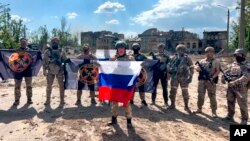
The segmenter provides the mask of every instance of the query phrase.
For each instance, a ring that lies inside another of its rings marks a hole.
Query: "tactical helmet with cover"
[[[82,49],[85,53],[85,51],[89,51],[89,49],[90,49],[88,44],[84,44]]]
[[[165,44],[163,43],[161,43],[157,45],[159,49],[160,48],[165,48]]]
[[[127,46],[126,42],[122,41],[117,41],[115,45],[115,46],[116,49],[121,48],[125,48],[126,50]]]
[[[234,56],[240,55],[245,58],[246,56],[246,51],[245,51],[242,49],[236,49],[234,53]]]
[[[59,48],[59,44],[60,40],[58,37],[53,37],[51,40],[51,45],[52,49],[56,49],[55,50]]]
[[[186,46],[182,44],[180,44],[176,46],[176,51],[179,52],[185,52],[186,50]]]
[[[205,51],[206,53],[212,51],[210,52],[215,52],[214,48],[210,46],[209,46],[205,48]]]
[[[132,49],[135,50],[140,50],[140,44],[138,43],[133,43],[132,45]]]

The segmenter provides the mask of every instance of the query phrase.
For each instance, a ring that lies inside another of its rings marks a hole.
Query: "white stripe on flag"
[[[139,72],[140,74],[141,66],[142,61],[99,61],[97,62],[101,65],[100,68],[99,73],[111,74],[126,75],[133,75],[138,73]]]
[[[98,61],[98,62],[101,66],[100,65],[99,73],[109,74],[124,75],[133,75],[133,76],[130,81],[128,85],[128,86],[132,86],[135,80],[139,75],[142,67],[141,66],[142,61]]]

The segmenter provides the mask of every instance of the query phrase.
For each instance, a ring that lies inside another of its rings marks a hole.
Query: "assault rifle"
[[[232,81],[232,78],[229,73],[225,73],[220,67],[220,71],[222,72],[223,76],[225,79],[225,81],[229,82],[228,83]]]
[[[194,64],[197,65],[200,67],[201,71],[199,73],[198,80],[208,80],[212,83],[213,82],[213,78],[212,78],[207,70],[201,65],[199,61],[198,61]]]
[[[51,59],[51,63],[52,62],[58,65],[58,66],[62,66],[62,61],[61,57],[57,54],[53,53],[52,48],[49,47],[45,49],[49,49],[47,50],[51,53],[50,54],[48,57]]]
[[[221,71],[226,82],[231,83],[229,82],[233,81],[232,77],[229,73],[225,73],[220,67],[220,71]],[[235,86],[231,88],[241,99],[242,97],[242,95],[240,94],[237,86]]]

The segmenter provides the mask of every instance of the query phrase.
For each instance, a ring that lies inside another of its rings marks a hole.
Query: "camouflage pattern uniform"
[[[155,82],[156,82],[155,84],[155,88],[152,94],[152,104],[156,104],[155,103],[157,92],[157,86],[159,82],[160,79],[161,81],[161,82],[163,93],[164,102],[167,107],[168,105],[168,93],[167,88],[168,84],[167,77],[167,65],[170,60],[170,59],[169,55],[164,52],[157,52],[159,53],[156,54],[152,54],[153,59],[155,60],[159,60],[160,62],[159,70],[155,71],[154,78],[156,79]],[[164,51],[165,46],[164,44],[160,44],[159,43],[158,48],[162,48],[163,50]]]
[[[169,97],[171,101],[171,105],[170,107],[171,109],[175,109],[175,103],[177,91],[179,84],[182,90],[182,95],[184,100],[185,108],[186,111],[191,112],[188,106],[189,99],[189,95],[188,90],[189,83],[191,83],[194,71],[193,67],[193,63],[190,57],[189,57],[185,54],[180,55],[179,53],[178,55],[172,56],[174,57],[170,60],[168,70],[171,76],[171,80],[170,84],[171,86],[170,95]],[[185,50],[185,46],[183,45],[179,45],[176,47],[177,53],[180,50]],[[186,51],[182,51],[184,52]]]
[[[117,123],[118,110],[119,106],[117,102],[112,102],[112,122],[110,124],[112,125]],[[109,59],[112,61],[135,61],[134,57],[129,55],[126,55],[126,52],[123,56],[119,56],[117,52],[117,55],[113,58]],[[125,108],[125,115],[127,119],[127,124],[128,126],[132,126],[131,121],[132,115],[132,111],[130,103],[129,102]],[[121,41],[117,41],[116,45],[114,46],[118,49],[119,48],[125,48],[125,49],[127,48],[127,44],[125,42]]]
[[[201,75],[205,75],[200,71],[199,78],[201,78],[198,82],[198,99],[197,104],[198,108],[197,112],[200,113],[202,112],[202,106],[204,105],[204,101],[206,92],[207,89],[209,100],[210,98],[210,106],[212,110],[212,113],[214,117],[217,117],[216,111],[217,109],[216,92],[216,83],[213,81],[206,80],[200,77]],[[210,77],[213,78],[218,77],[218,75],[220,71],[220,65],[219,61],[214,58],[206,58],[199,61],[200,65],[208,72]],[[207,47],[205,52],[206,52],[211,48]],[[214,49],[212,47],[211,49],[214,53]]]
[[[229,77],[230,76],[231,81],[228,83],[227,94],[228,114],[226,118],[226,119],[231,120],[233,120],[233,117],[235,113],[235,104],[237,99],[238,103],[238,104],[240,108],[241,116],[242,120],[241,123],[246,125],[249,117],[248,114],[248,104],[247,106],[248,95],[247,91],[248,91],[250,79],[250,63],[246,61],[245,62],[245,58],[244,61],[238,61],[233,62],[232,64],[228,66],[228,68],[225,72],[226,75],[227,73]],[[236,61],[238,59],[237,58],[238,54],[242,54],[243,58],[247,57],[246,56],[245,53],[242,49],[238,49],[235,52]],[[225,84],[225,77],[223,74],[221,81]]]
[[[140,48],[140,45],[138,43],[134,43],[132,46],[132,48],[134,51],[133,57],[134,57],[136,61],[143,61],[147,59],[147,57],[139,52]],[[139,95],[141,100],[141,103],[146,106],[147,106],[147,104],[145,100],[145,94],[144,85],[142,85],[138,87],[139,91]],[[134,96],[133,94],[133,98],[130,102],[132,105],[133,103]]]
[[[80,81],[78,81],[77,99],[76,105],[82,104],[81,103],[82,89],[84,88],[85,84]],[[91,102],[92,104],[96,104],[95,97],[95,84],[87,84],[90,91]],[[96,60],[97,58],[92,54],[88,53],[86,54],[82,53],[81,55],[77,56],[77,59],[81,59],[85,60],[83,59],[90,60]],[[85,50],[89,51],[89,48],[88,47],[84,47],[83,50]]]
[[[47,98],[45,104],[46,105],[50,104],[51,95],[53,82],[55,78],[56,77],[58,81],[60,93],[60,104],[64,104],[64,91],[65,93],[64,84],[64,80],[65,76],[64,75],[64,71],[63,64],[67,59],[65,52],[61,49],[60,48],[56,49],[49,47],[49,48],[45,50],[44,54],[43,65],[43,69],[45,76],[46,74],[47,82],[46,96]],[[53,40],[57,40],[56,39],[52,39],[52,41],[53,43]]]
[[[15,88],[14,92],[15,96],[15,103],[14,101],[13,105],[19,105],[21,94],[21,85],[23,77],[24,77],[26,85],[27,104],[31,104],[33,103],[31,99],[32,97],[32,71],[30,67],[29,67],[20,74],[15,74]],[[31,50],[27,47],[24,48],[20,47],[15,51],[28,51]]]

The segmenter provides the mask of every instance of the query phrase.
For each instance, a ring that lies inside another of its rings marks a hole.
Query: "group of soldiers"
[[[184,108],[188,113],[192,113],[189,107],[189,95],[188,88],[192,80],[195,69],[199,73],[198,80],[198,93],[197,110],[193,113],[202,113],[206,91],[210,100],[210,105],[213,117],[217,117],[216,85],[218,81],[219,72],[223,72],[221,80],[222,84],[228,83],[227,94],[228,116],[224,119],[232,121],[235,113],[235,104],[237,99],[240,108],[242,120],[240,124],[247,124],[248,119],[247,96],[247,91],[249,86],[250,76],[250,65],[246,60],[246,53],[241,49],[237,49],[234,53],[235,60],[224,72],[221,68],[220,62],[215,57],[215,52],[213,47],[207,47],[205,50],[206,57],[194,64],[191,58],[186,53],[186,46],[182,44],[177,45],[176,50],[177,53],[171,56],[165,52],[165,45],[161,43],[158,46],[158,53],[149,53],[152,55],[152,59],[157,60],[161,63],[154,74],[155,83],[154,86],[155,88],[151,95],[152,104],[155,104],[156,99],[158,82],[161,81],[163,93],[164,104],[171,109],[175,109],[176,105],[175,103],[178,86],[180,85],[185,106]],[[49,106],[51,100],[52,84],[56,76],[59,84],[60,98],[60,105],[64,105],[64,90],[64,72],[63,65],[68,59],[65,53],[59,45],[59,39],[55,37],[51,41],[51,46],[46,49],[44,53],[43,64],[43,74],[47,77],[46,101],[43,105]],[[115,45],[117,52],[117,54],[109,60],[114,61],[143,61],[148,58],[140,52],[140,44],[136,43],[132,45],[133,54],[131,55],[126,54],[127,44],[122,41],[117,41]],[[25,79],[27,94],[27,103],[32,105],[32,78],[29,72],[24,71],[22,77],[15,77],[15,101],[13,105],[18,105],[20,100],[21,93],[20,92],[21,83],[23,78]],[[78,85],[76,105],[82,104],[81,103],[82,88],[86,85],[88,85],[90,91],[91,103],[96,105],[95,96],[94,85],[92,85],[85,84],[79,81]],[[97,60],[97,59],[90,51],[89,46],[85,45],[83,48],[83,52],[76,58],[81,59]],[[132,126],[131,117],[132,119],[132,113],[131,104],[135,104],[132,98],[130,103],[125,106],[125,112],[127,119],[128,128]],[[112,117],[110,125],[117,124],[118,108],[118,103],[114,102],[112,104]],[[144,84],[138,87],[142,105],[147,106],[148,105],[145,99],[145,95]],[[20,41],[21,47],[17,50],[28,51],[27,44],[27,39],[23,38]],[[171,104],[168,104],[168,92],[167,88],[168,84],[168,80],[170,80],[170,93],[169,97]]]

